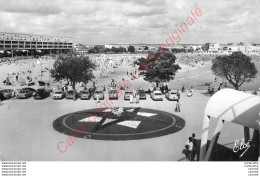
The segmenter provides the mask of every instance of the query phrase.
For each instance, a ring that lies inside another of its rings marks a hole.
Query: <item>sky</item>
[[[229,43],[246,42],[260,43],[260,0],[0,0],[0,32],[25,33],[58,36],[68,36],[73,37],[74,43],[80,43],[89,45],[127,43],[131,44],[144,43],[162,44],[177,28],[181,24],[191,15],[191,11],[194,13],[197,8],[201,8],[202,14],[186,32],[181,36],[181,40],[175,44],[194,43],[200,44],[208,42],[215,43]]]

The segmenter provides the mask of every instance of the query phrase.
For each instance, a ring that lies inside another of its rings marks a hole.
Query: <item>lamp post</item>
[[[40,63],[41,67],[41,82],[42,80],[42,63]]]

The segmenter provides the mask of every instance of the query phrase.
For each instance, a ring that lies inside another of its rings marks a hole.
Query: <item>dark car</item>
[[[113,99],[118,100],[118,93],[116,88],[111,88],[109,91],[109,100]]]
[[[30,87],[26,87],[21,89],[24,90],[32,92],[32,96],[34,96],[36,92],[36,90]]]
[[[46,83],[42,81],[38,81],[39,85],[40,86],[44,86],[45,84]]]
[[[81,91],[80,92],[80,99],[83,100],[89,100],[91,97],[91,92],[90,94],[89,90],[83,90]]]
[[[33,92],[29,90],[26,90],[22,89],[18,91],[17,98],[21,99],[22,98],[26,98],[24,99],[30,98],[33,94]]]
[[[30,87],[25,87],[27,88],[21,88],[24,90],[28,90],[34,92],[36,92],[36,90]]]
[[[66,94],[66,99],[73,99],[74,97],[74,91],[75,93],[75,98],[79,97],[78,96],[78,93],[77,92],[73,90],[69,90]]]
[[[146,95],[144,90],[138,90],[139,98],[139,99],[143,99],[146,100]]]
[[[27,85],[30,86],[36,85],[35,84],[35,82],[31,81],[29,81]]]
[[[35,99],[42,99],[46,98],[50,96],[50,91],[49,90],[41,89],[37,89],[37,90],[34,96]]]
[[[0,91],[0,94],[2,94],[2,99],[4,100],[9,99],[13,97],[13,94],[14,90],[10,89],[4,89]]]

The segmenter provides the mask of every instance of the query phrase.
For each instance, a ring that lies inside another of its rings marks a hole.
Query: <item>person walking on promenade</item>
[[[97,98],[97,103],[100,103],[99,96],[99,94],[97,94],[96,98],[97,96],[96,100]]]
[[[177,101],[175,109],[175,112],[180,112],[180,104],[178,99]]]
[[[176,92],[178,99],[179,101],[180,99],[180,92],[181,91],[177,90],[177,94]]]
[[[139,103],[139,94],[137,92],[136,99],[136,103]]]
[[[185,92],[185,87],[183,86],[181,90],[183,92]]]
[[[133,103],[133,94],[131,94],[130,97],[130,103]]]
[[[191,152],[191,158],[193,162],[195,160],[195,156],[197,155],[197,159],[196,159],[198,162],[199,158],[199,157],[196,151],[197,151],[197,147],[196,142],[197,144],[197,139],[194,137],[196,136],[195,133],[192,133],[191,139],[192,137],[193,148]]]

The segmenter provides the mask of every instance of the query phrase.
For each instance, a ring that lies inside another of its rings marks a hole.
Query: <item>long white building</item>
[[[24,50],[28,49],[47,50],[72,50],[73,48],[73,41],[71,37],[48,36],[44,35],[24,34],[18,33],[14,33],[0,32],[0,50]]]

